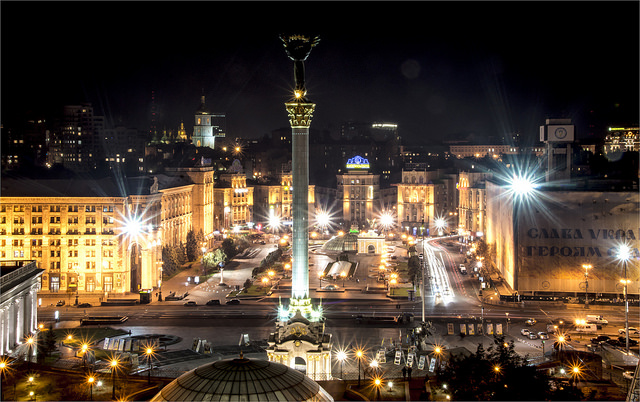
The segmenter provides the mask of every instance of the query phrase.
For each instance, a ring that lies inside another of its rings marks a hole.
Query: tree
[[[228,238],[223,240],[221,247],[223,251],[226,255],[228,259],[229,260],[233,259],[237,254],[238,253],[235,243],[234,245],[234,240],[230,238]]]
[[[164,246],[162,249],[163,273],[168,276],[171,276],[178,272],[180,265],[181,265],[178,260],[176,248],[169,246]]]
[[[407,263],[408,273],[409,276],[414,284],[415,284],[416,277],[420,274],[420,261],[418,257],[414,255],[409,258],[409,259]]]
[[[186,241],[186,251],[187,261],[191,262],[196,260],[198,255],[199,247],[195,234],[193,230],[189,230],[187,234]]]
[[[56,342],[56,337],[53,331],[53,327],[50,323],[48,330],[40,333],[40,336],[38,336],[37,348],[38,352],[38,360],[43,359],[50,356],[57,349]]]
[[[481,343],[475,353],[465,358],[450,358],[446,366],[438,374],[439,387],[445,392],[451,394],[451,400],[555,400],[561,396],[560,391],[551,391],[549,384],[549,378],[545,372],[537,370],[535,366],[527,365],[527,357],[521,357],[515,351],[513,341],[505,342],[504,336],[494,336],[494,343],[485,351]],[[446,392],[442,384],[447,384]],[[566,396],[566,391],[562,390],[562,395]]]
[[[205,268],[205,270],[214,269],[219,266],[219,264],[225,261],[227,256],[221,248],[219,248],[211,252],[205,254],[203,263]]]

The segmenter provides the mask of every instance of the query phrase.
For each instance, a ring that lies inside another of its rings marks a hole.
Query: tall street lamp
[[[585,275],[585,309],[589,309],[588,294],[588,270],[592,268],[592,264],[583,264],[582,266],[585,270],[584,277]]]
[[[83,343],[81,347],[82,352],[83,364],[83,369],[87,370],[86,369],[86,355],[88,351],[89,347],[87,343]]]
[[[114,358],[110,361],[111,372],[112,376],[112,399],[116,400],[115,399],[115,383],[116,369],[118,365],[118,361]]]
[[[627,293],[629,280],[628,282],[627,277],[627,263],[631,256],[631,252],[628,246],[624,245],[620,245],[618,251],[617,258],[623,262],[623,269],[624,279],[620,281],[623,285],[625,308],[625,349],[628,356],[629,353],[629,324],[628,319],[629,309]]]
[[[361,360],[363,356],[363,354],[362,350],[357,350],[356,352],[356,356],[358,360],[358,386],[360,386],[361,382],[361,377],[360,373],[361,369]]]
[[[89,382],[90,388],[90,399],[92,402],[93,398],[93,391],[92,393],[93,388],[93,384],[95,380],[95,377],[93,376],[89,376],[87,379],[88,384]]]
[[[152,357],[154,353],[154,349],[151,347],[147,347],[145,350],[145,355],[147,360],[148,370],[148,384],[150,384],[151,383],[150,378],[152,368],[151,361]]]
[[[343,364],[345,359],[346,361],[347,356],[345,352],[345,351],[340,350],[337,354],[337,358],[340,363],[340,368],[341,368],[340,372],[341,376],[341,379],[344,380],[343,373]]]
[[[28,353],[27,360],[28,364],[27,367],[29,370],[31,361],[32,356],[32,352],[34,343],[34,338],[33,336],[29,336],[26,340],[27,345],[28,349]]]

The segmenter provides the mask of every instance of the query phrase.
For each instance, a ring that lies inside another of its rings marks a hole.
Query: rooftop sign
[[[355,156],[347,161],[346,168],[349,169],[369,169],[370,165],[368,159],[364,158],[360,156]]]

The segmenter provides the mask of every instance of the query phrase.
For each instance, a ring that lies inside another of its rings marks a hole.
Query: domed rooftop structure
[[[241,354],[240,358],[223,360],[201,366],[182,375],[163,388],[151,401],[272,401],[333,401],[332,397],[317,383],[302,373],[279,363],[256,359],[246,359]]]
[[[346,251],[357,251],[357,245],[358,233],[347,233],[346,234],[333,237],[324,244],[321,249],[327,251],[341,252]]]

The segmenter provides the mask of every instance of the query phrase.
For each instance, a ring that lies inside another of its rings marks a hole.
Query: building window
[[[109,292],[113,290],[113,277],[111,276],[107,276],[103,277],[103,288],[105,292]]]
[[[51,275],[50,277],[49,286],[49,290],[52,292],[58,292],[60,288],[60,280],[59,276],[55,276]]]

